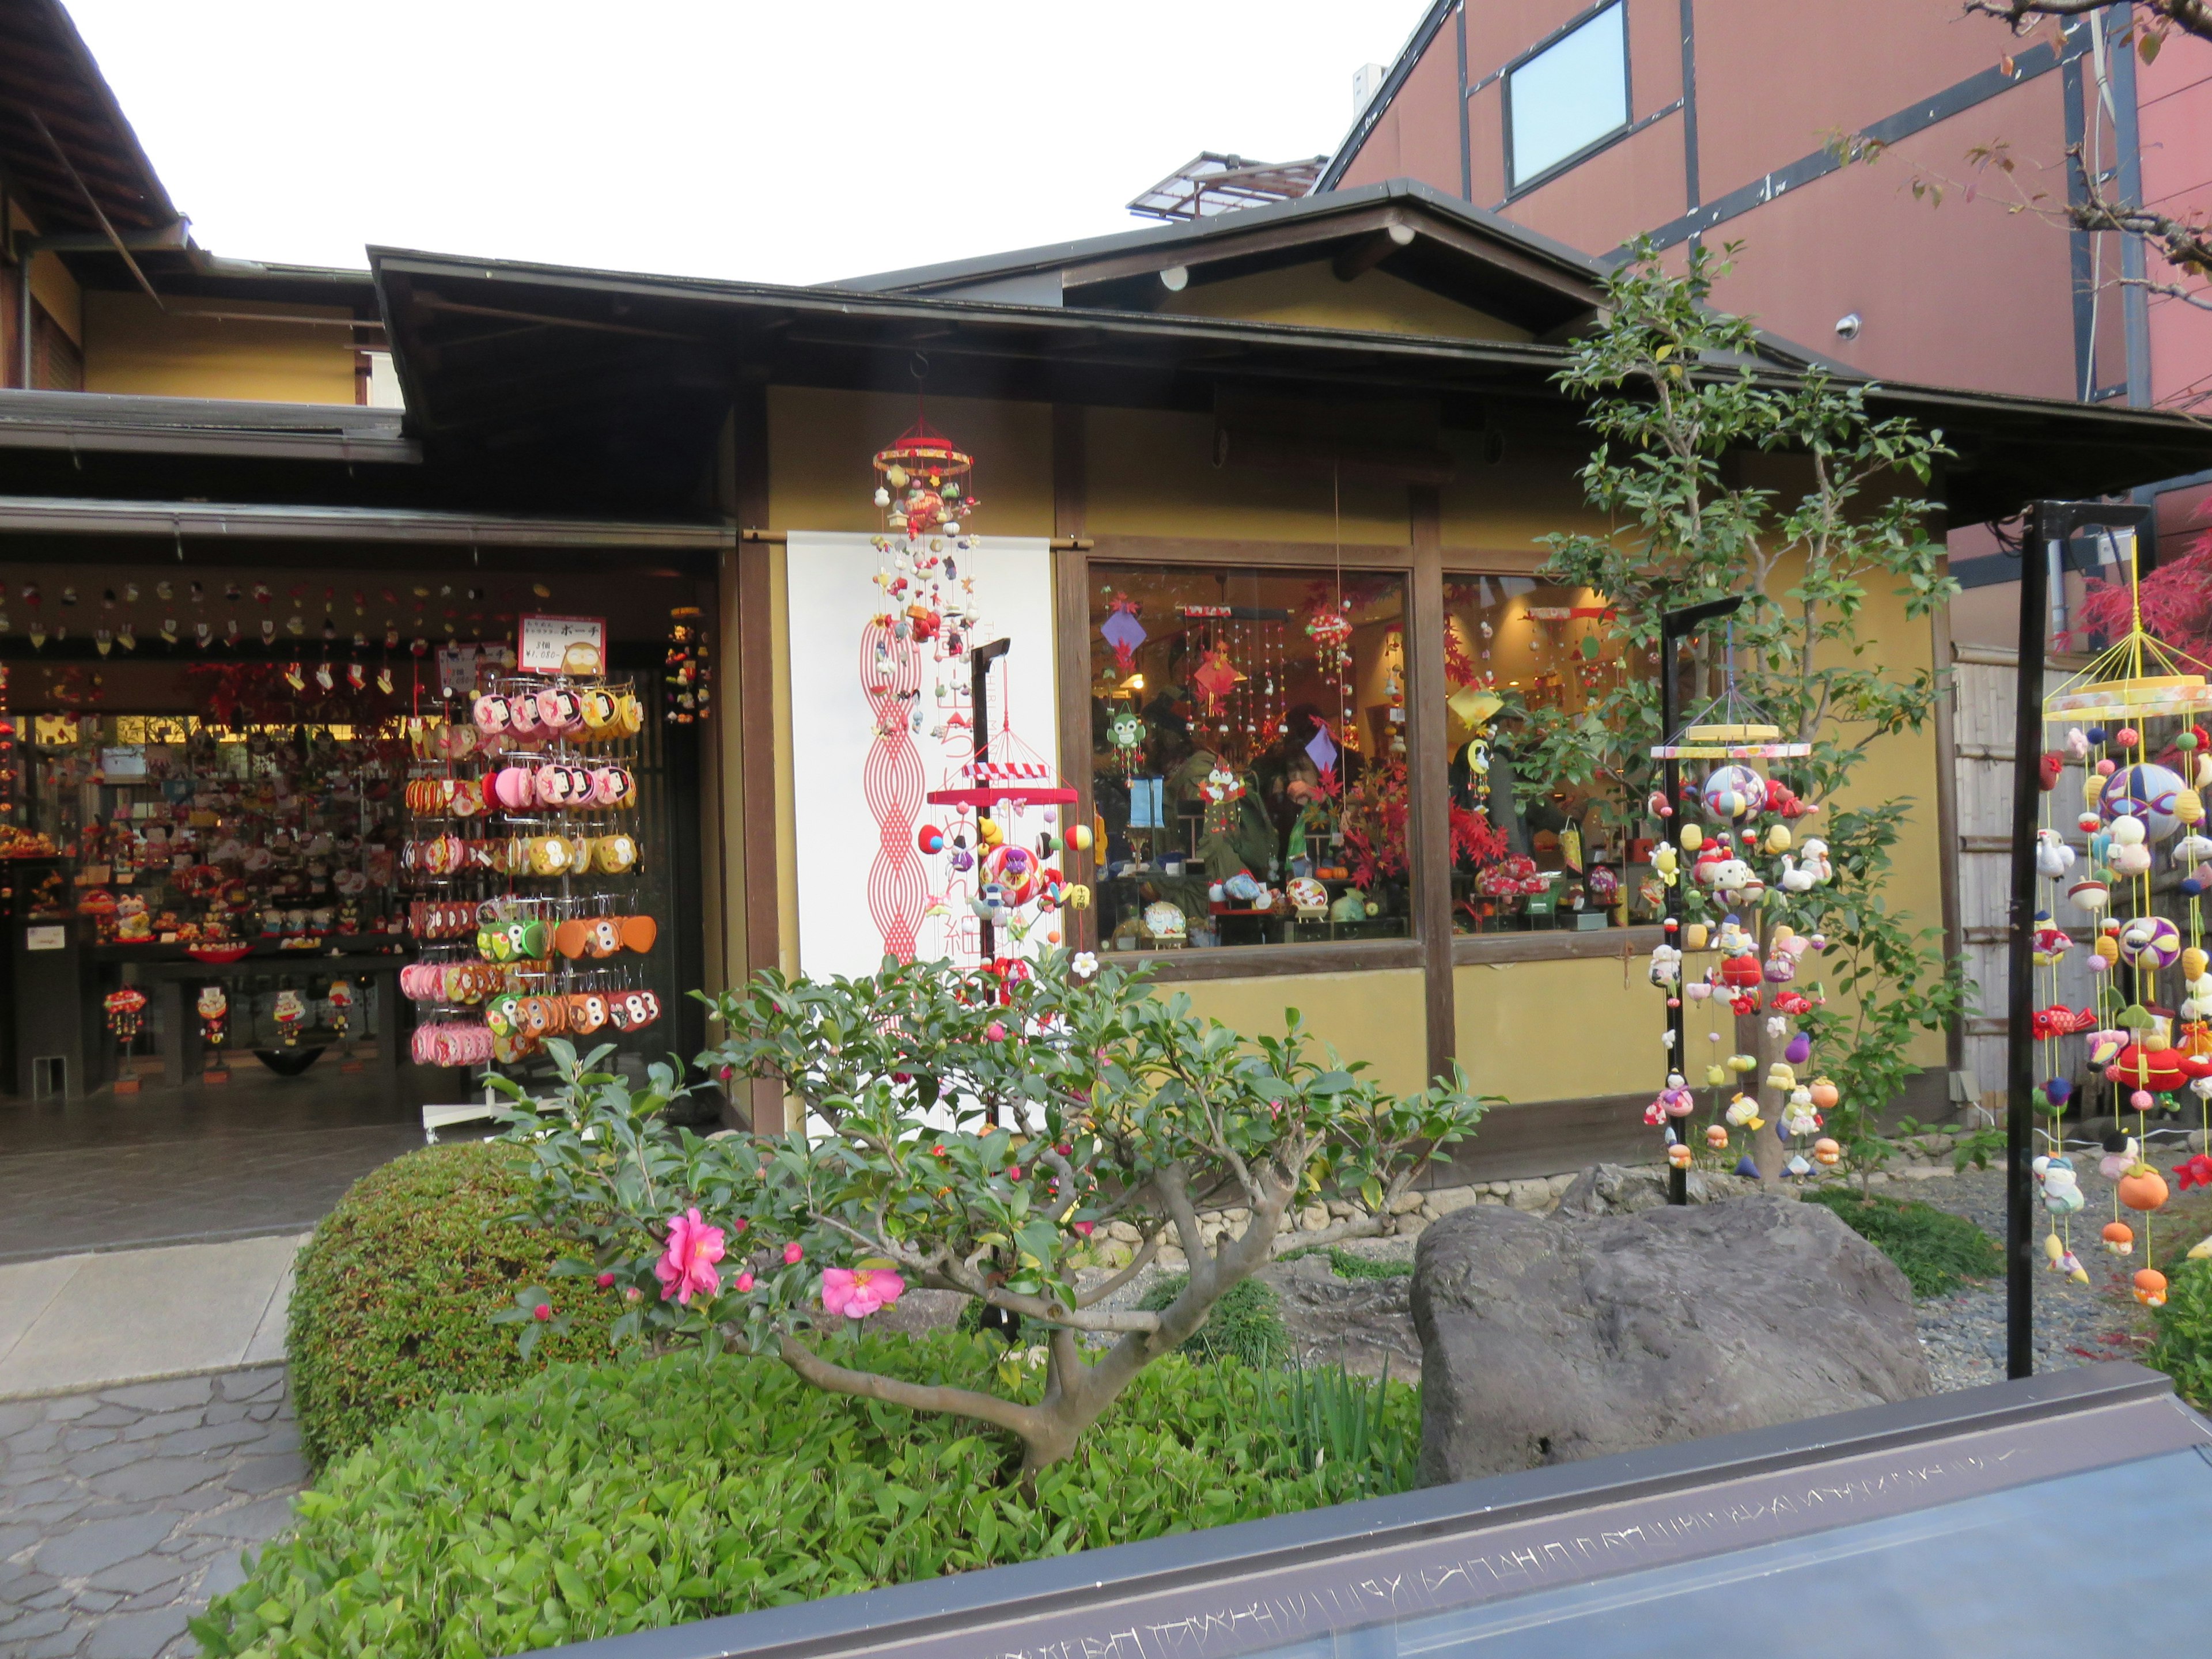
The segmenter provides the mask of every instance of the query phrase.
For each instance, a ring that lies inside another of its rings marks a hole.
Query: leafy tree
[[[1542,579],[1603,593],[1632,657],[1656,662],[1664,612],[1732,593],[1745,600],[1717,647],[1708,629],[1697,648],[1705,696],[1731,666],[1739,693],[1812,754],[1776,766],[1802,798],[1829,809],[1794,829],[1827,842],[1833,878],[1793,891],[1778,854],[1744,854],[1765,883],[1764,898],[1742,906],[1765,960],[1779,926],[1830,941],[1819,963],[1844,999],[1814,1007],[1800,1020],[1844,1096],[1827,1131],[1873,1152],[1875,1121],[1916,1070],[1906,1052],[1916,1031],[1939,1030],[1959,1013],[1965,988],[1935,929],[1919,930],[1884,894],[1909,799],[1838,806],[1871,739],[1922,728],[1941,689],[1930,670],[1899,671],[1858,625],[1875,590],[1901,592],[1909,618],[1927,618],[1958,592],[1926,527],[1936,505],[1915,495],[1947,452],[1938,434],[1868,410],[1869,386],[1814,372],[1787,377],[1759,369],[1753,325],[1711,308],[1710,297],[1736,251],[1692,250],[1684,275],[1669,275],[1647,243],[1608,280],[1607,321],[1577,346],[1559,382],[1589,401],[1586,420],[1602,441],[1580,475],[1586,497],[1613,526],[1607,532],[1553,535]],[[1536,779],[1618,777],[1639,796],[1658,779],[1648,750],[1662,738],[1656,676],[1624,676],[1578,714],[1531,709]],[[1775,1126],[1784,1098],[1770,1088],[1755,1153],[1763,1177],[1778,1180],[1784,1157]],[[1757,1054],[1763,1079],[1788,1040],[1764,1019],[1738,1048]],[[1685,874],[1676,911],[1693,921],[1726,909]],[[1675,1056],[1696,1085],[1705,1057]],[[1794,494],[1766,481],[1795,477]]]
[[[1298,1212],[1327,1191],[1352,1202],[1353,1217],[1295,1237],[1307,1244],[1394,1231],[1399,1203],[1425,1165],[1471,1132],[1489,1104],[1458,1073],[1413,1097],[1393,1097],[1305,1035],[1293,1010],[1281,1035],[1249,1040],[1111,966],[1082,975],[1061,958],[1016,975],[888,960],[875,975],[815,982],[769,973],[709,1001],[723,1038],[700,1062],[720,1077],[772,1079],[802,1110],[805,1130],[701,1138],[663,1127],[659,1115],[675,1091],[668,1066],[637,1091],[557,1040],[558,1114],[515,1111],[513,1133],[535,1151],[538,1218],[580,1245],[566,1272],[591,1274],[629,1304],[615,1335],[775,1354],[807,1382],[831,1391],[979,1419],[1021,1441],[1025,1476],[1063,1457],[1143,1368],[1196,1333],[1226,1292],[1267,1261]],[[1048,1350],[1042,1398],[1020,1399],[1012,1389],[921,1382],[872,1368],[854,1338],[868,1314],[913,1286],[951,1291],[1019,1318]],[[1115,1310],[1103,1304],[1172,1240],[1188,1264],[1188,1282],[1164,1309]],[[1140,1235],[1133,1252],[1104,1234],[1119,1219]],[[1232,1226],[1200,1222],[1201,1205],[1242,1215]]]

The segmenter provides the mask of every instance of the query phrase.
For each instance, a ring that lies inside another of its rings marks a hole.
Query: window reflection
[[[1092,791],[1106,832],[1097,894],[1100,943],[1110,950],[1182,949],[1400,937],[1408,933],[1404,583],[1396,574],[1310,568],[1092,565]]]

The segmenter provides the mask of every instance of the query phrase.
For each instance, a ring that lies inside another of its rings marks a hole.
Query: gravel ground
[[[2075,1165],[2087,1206],[2071,1219],[2073,1249],[2092,1279],[2087,1287],[2039,1267],[2033,1274],[2037,1372],[2108,1360],[2136,1358],[2149,1339],[2151,1321],[2130,1294],[2131,1274],[2144,1263],[2142,1254],[2116,1259],[2100,1243],[2101,1227],[2112,1215],[2112,1184],[2098,1173],[2095,1155],[2075,1155]],[[2002,1277],[1918,1305],[1920,1333],[1937,1391],[1950,1391],[2005,1379],[2005,1289]],[[2004,1182],[1995,1170],[1920,1181],[1894,1181],[1877,1189],[1904,1199],[1917,1199],[1973,1220],[2002,1243],[2004,1233]],[[2197,1240],[2168,1226],[2154,1226],[2156,1261],[2168,1265]],[[2035,1206],[2039,1239],[2047,1223],[2040,1204]]]

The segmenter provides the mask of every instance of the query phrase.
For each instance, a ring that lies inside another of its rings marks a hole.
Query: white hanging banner
[[[1051,554],[1045,538],[979,537],[927,583],[905,572],[865,533],[792,532],[787,538],[787,602],[800,971],[813,977],[872,973],[884,957],[975,959],[977,869],[957,843],[973,811],[928,805],[929,791],[962,785],[972,748],[969,648],[1005,637],[1012,647],[992,671],[992,727],[1010,725],[1028,748],[1058,766]],[[1049,921],[1019,940],[999,939],[1000,949],[1029,956],[1048,945]],[[947,848],[926,854],[917,839],[927,827],[947,833]]]

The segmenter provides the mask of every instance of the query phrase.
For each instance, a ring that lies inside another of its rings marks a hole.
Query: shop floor
[[[302,1231],[314,1224],[356,1178],[422,1142],[419,1099],[404,1071],[398,1085],[318,1067],[296,1079],[278,1079],[250,1064],[238,1067],[229,1085],[151,1088],[134,1097],[100,1092],[70,1103],[0,1101],[0,1262],[94,1250]]]

